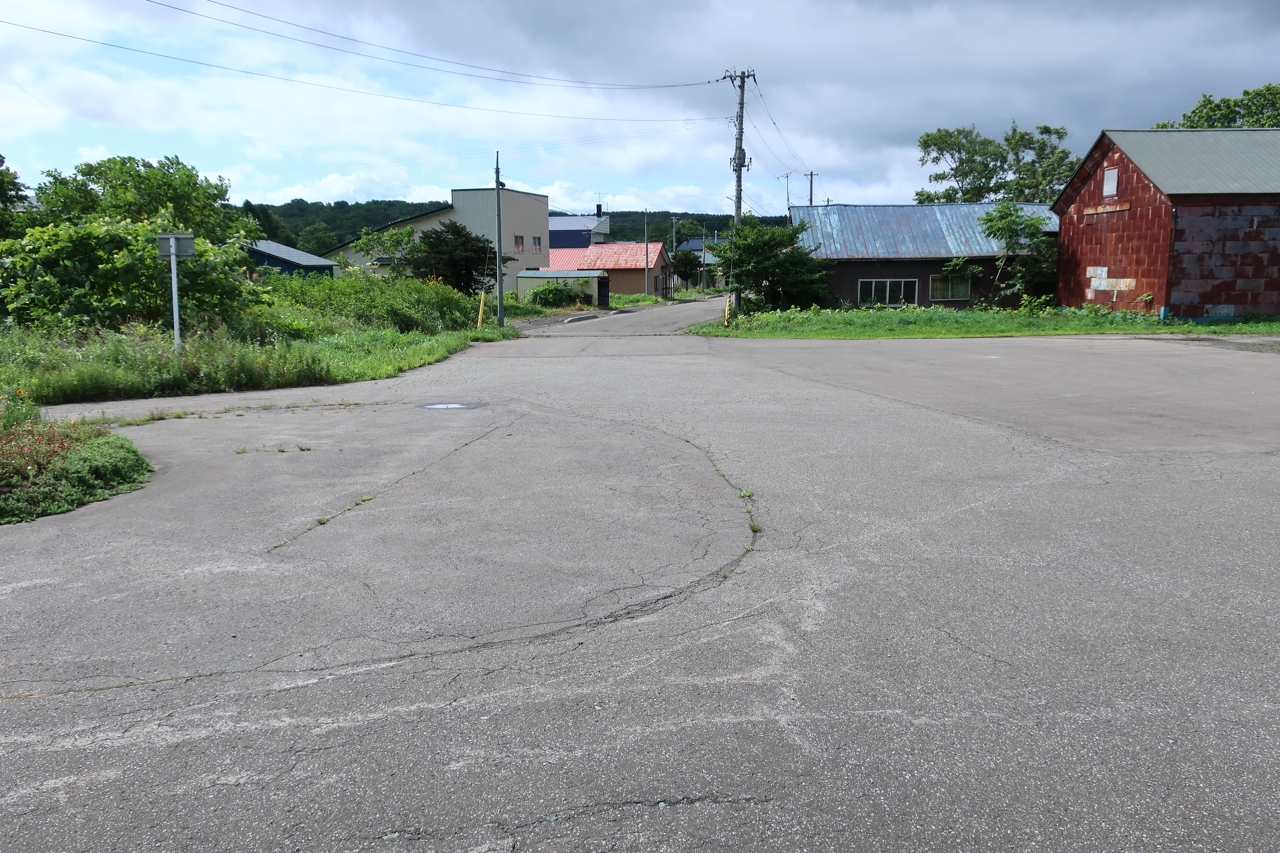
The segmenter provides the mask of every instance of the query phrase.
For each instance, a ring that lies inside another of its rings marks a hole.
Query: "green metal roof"
[[[1108,130],[1103,132],[1167,195],[1208,194],[1280,194],[1280,129],[1155,129],[1151,130]]]

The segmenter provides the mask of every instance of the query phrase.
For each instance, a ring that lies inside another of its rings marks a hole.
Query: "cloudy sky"
[[[718,79],[729,69],[753,69],[759,84],[747,93],[746,149],[754,161],[745,188],[746,207],[766,215],[785,212],[787,171],[793,200],[807,200],[807,171],[817,171],[816,198],[846,203],[906,203],[925,181],[914,143],[924,130],[971,124],[994,136],[1013,123],[1066,125],[1071,147],[1081,153],[1104,127],[1144,127],[1185,112],[1203,92],[1229,96],[1280,78],[1280,3],[1273,0],[989,0],[982,2],[767,0],[697,3],[654,0],[638,5],[583,0],[434,2],[430,0],[164,0],[0,0],[0,152],[30,185],[42,172],[109,155],[179,156],[207,174],[227,177],[236,200],[447,199],[449,188],[491,183],[493,152],[500,149],[508,185],[549,194],[553,208],[586,212],[599,200],[612,209],[730,210],[733,90],[729,83],[670,87]]]

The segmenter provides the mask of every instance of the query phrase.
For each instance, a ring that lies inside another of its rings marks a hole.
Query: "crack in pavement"
[[[750,796],[732,797],[715,792],[707,794],[678,796],[647,800],[643,799],[608,801],[572,807],[544,814],[513,824],[507,824],[500,821],[484,825],[511,836],[533,828],[555,823],[568,822],[627,809],[664,809],[702,805],[728,806],[741,805],[758,806],[774,803],[776,798],[769,796]],[[473,830],[469,829],[451,833],[425,830],[419,826],[389,830],[371,837],[375,841],[441,841]],[[507,849],[514,850],[515,837],[508,837],[497,842],[511,845]]]
[[[426,471],[473,444],[487,437],[494,432],[511,427],[528,415],[523,413],[508,422],[495,425],[487,430],[428,463],[421,468],[409,472],[375,491],[374,497],[385,494],[394,489],[410,478]],[[362,498],[355,503],[331,515],[319,518],[300,532],[268,548],[267,554],[294,542],[307,533],[373,500]]]

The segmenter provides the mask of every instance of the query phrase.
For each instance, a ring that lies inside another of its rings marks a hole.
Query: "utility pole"
[[[735,133],[735,149],[731,164],[735,177],[734,214],[735,224],[740,224],[742,212],[742,172],[750,168],[750,163],[743,148],[745,96],[745,85],[748,77],[755,81],[754,71],[747,70],[738,73],[726,72],[725,79],[729,79],[737,89],[738,100]]]
[[[497,325],[501,328],[505,326],[504,309],[504,274],[502,240],[502,223],[501,190],[504,186],[500,179],[500,152],[495,152],[495,198],[496,220],[496,264]]]
[[[647,207],[644,212],[644,247],[645,257],[644,280],[644,293],[649,296],[649,245],[648,236],[647,213]]]
[[[813,196],[813,188],[815,173],[812,171],[806,174],[809,179],[809,205],[812,206],[814,201]]]

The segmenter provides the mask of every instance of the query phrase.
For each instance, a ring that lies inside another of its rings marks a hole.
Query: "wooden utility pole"
[[[815,173],[812,171],[806,174],[809,179],[809,205],[813,206],[814,201],[813,190]]]

